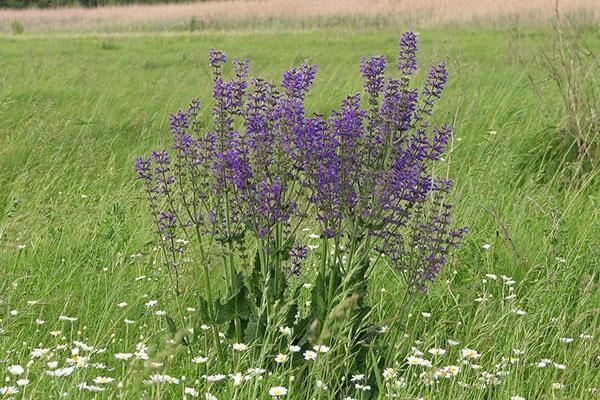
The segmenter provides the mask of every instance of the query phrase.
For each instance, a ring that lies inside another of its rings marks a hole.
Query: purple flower
[[[291,249],[289,253],[290,258],[292,263],[292,273],[298,276],[301,274],[301,262],[306,258],[308,251],[308,246],[303,246],[296,244],[296,246]]]

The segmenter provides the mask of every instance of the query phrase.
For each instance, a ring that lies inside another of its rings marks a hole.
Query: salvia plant
[[[385,75],[387,60],[383,55],[363,58],[360,63],[364,92],[348,95],[330,115],[307,114],[303,103],[314,81],[317,66],[306,63],[283,73],[280,84],[257,78],[248,79],[249,61],[234,58],[231,78],[222,74],[227,58],[223,52],[211,49],[208,62],[213,74],[212,123],[204,125],[200,119],[201,100],[194,99],[186,110],[180,110],[169,118],[174,141],[171,149],[152,152],[149,158],[138,158],[135,166],[139,180],[143,182],[164,258],[171,272],[175,290],[179,293],[179,267],[185,252],[193,251],[206,288],[198,306],[204,323],[211,326],[215,351],[223,366],[230,362],[219,337],[219,330],[224,328],[232,342],[256,343],[267,346],[270,327],[280,324],[294,328],[289,344],[328,344],[344,340],[338,357],[358,362],[375,356],[370,344],[375,328],[368,323],[371,310],[366,298],[368,280],[376,267],[385,262],[406,285],[408,292],[426,291],[447,261],[448,252],[458,245],[467,228],[452,229],[451,206],[446,200],[452,182],[435,174],[434,167],[448,145],[452,130],[446,125],[434,126],[430,122],[436,101],[441,97],[448,76],[444,62],[430,68],[424,86],[415,89],[410,83],[417,70],[417,36],[412,31],[401,35],[396,78]],[[309,249],[305,242],[307,230],[318,236],[320,244]],[[185,344],[193,344],[193,334],[186,330],[180,337]],[[313,283],[302,285],[297,277],[309,273]],[[174,321],[169,318],[173,333],[177,332]]]

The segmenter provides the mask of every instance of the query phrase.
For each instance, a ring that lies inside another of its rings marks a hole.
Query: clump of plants
[[[25,30],[23,24],[20,22],[16,20],[11,22],[11,30],[13,34],[18,35],[22,34],[24,31]]]
[[[204,124],[200,118],[201,101],[194,98],[188,108],[170,116],[173,148],[152,152],[150,157],[136,160],[137,177],[143,182],[166,264],[171,272],[175,293],[179,293],[180,264],[185,253],[192,252],[205,286],[198,308],[204,325],[211,330],[215,354],[225,371],[235,362],[220,336],[222,330],[230,343],[253,343],[260,354],[278,354],[290,346],[326,348],[332,360],[339,362],[342,377],[368,359],[376,367],[389,349],[371,346],[377,329],[370,321],[372,309],[366,297],[371,275],[385,260],[409,292],[426,292],[446,263],[449,250],[458,246],[466,228],[452,229],[451,206],[446,200],[452,182],[436,174],[433,167],[443,154],[452,132],[447,125],[435,126],[429,122],[448,77],[445,63],[432,66],[421,89],[410,84],[417,69],[417,36],[412,32],[402,34],[397,62],[398,77],[387,76],[385,56],[364,57],[360,63],[364,92],[348,95],[330,115],[307,114],[304,103],[318,68],[306,62],[284,73],[280,83],[249,77],[249,61],[234,58],[232,77],[224,77],[223,66],[228,59],[224,53],[211,49],[208,60],[213,73],[212,123]],[[170,327],[183,343],[192,344],[199,327],[180,327],[169,317]],[[279,327],[285,327],[289,339],[284,343],[271,339]],[[318,237],[318,246],[307,247],[306,234]]]
[[[538,60],[542,70],[555,88],[561,102],[562,113],[556,128],[558,148],[561,159],[561,166],[565,166],[570,178],[575,178],[585,175],[594,169],[597,164],[598,152],[598,144],[600,133],[600,114],[598,110],[600,95],[598,89],[600,73],[600,61],[593,49],[589,47],[580,29],[567,17],[562,17],[556,4],[555,8],[554,29],[551,45],[539,51]],[[537,89],[539,85],[534,83],[533,87]]]

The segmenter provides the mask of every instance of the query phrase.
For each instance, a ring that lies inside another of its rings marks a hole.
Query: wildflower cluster
[[[315,79],[316,66],[306,63],[285,72],[279,85],[259,78],[248,79],[249,61],[234,58],[232,78],[223,75],[226,54],[211,49],[208,62],[213,74],[213,123],[204,129],[200,120],[200,100],[194,99],[188,108],[171,115],[170,126],[173,136],[172,152],[158,151],[136,161],[137,176],[144,184],[165,257],[178,282],[178,263],[192,236],[200,258],[207,290],[200,308],[213,327],[215,347],[221,348],[215,325],[230,324],[236,342],[260,338],[265,322],[273,318],[273,305],[289,295],[287,325],[293,326],[292,345],[301,345],[309,339],[318,344],[333,336],[337,325],[330,320],[333,308],[355,305],[351,321],[367,314],[368,307],[363,301],[367,277],[380,257],[386,257],[410,287],[426,291],[446,262],[447,251],[457,246],[466,229],[454,230],[451,226],[451,207],[445,200],[452,182],[433,173],[432,165],[442,157],[452,132],[448,125],[432,126],[429,119],[447,81],[446,64],[432,66],[422,89],[411,88],[411,78],[416,71],[417,36],[410,32],[401,36],[398,62],[399,78],[387,77],[385,56],[364,57],[360,64],[365,93],[348,95],[329,116],[306,113],[304,101]],[[300,316],[296,293],[291,293],[290,277],[302,274],[309,251],[299,233],[318,226],[319,251],[314,253],[319,274],[311,293],[311,310]],[[226,300],[214,299],[209,266],[213,264],[217,245],[227,284]],[[282,355],[280,364],[288,359]]]

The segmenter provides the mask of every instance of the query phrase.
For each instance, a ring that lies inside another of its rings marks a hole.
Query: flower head
[[[275,387],[271,387],[269,390],[269,395],[275,398],[278,398],[286,395],[288,391],[285,387],[277,386]]]

